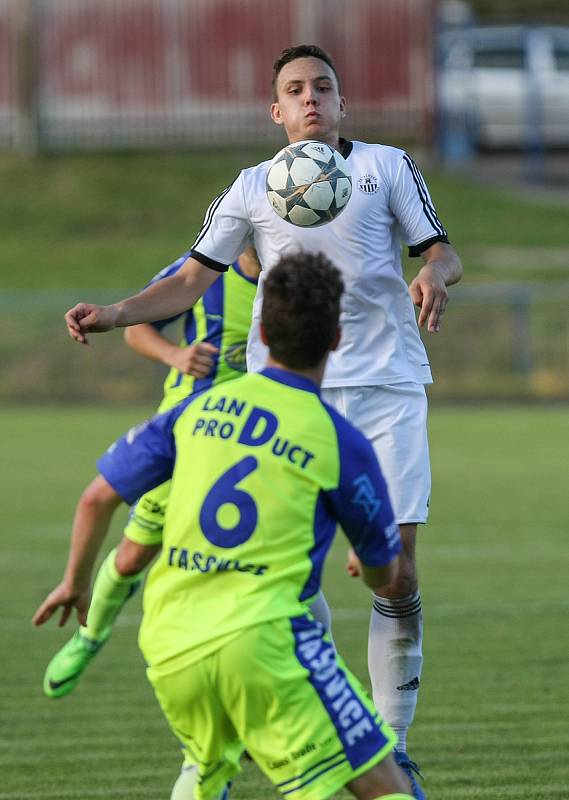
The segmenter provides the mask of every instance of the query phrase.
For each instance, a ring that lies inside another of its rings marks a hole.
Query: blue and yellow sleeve
[[[127,504],[131,504],[148,491],[172,477],[176,455],[176,449],[173,429],[176,422],[187,406],[192,398],[187,398],[169,411],[155,416],[132,428],[122,437],[110,446],[103,456],[96,462],[100,473]]]
[[[330,407],[326,406],[333,420],[337,432],[340,464],[340,477],[338,487],[326,493],[334,514],[361,561],[367,566],[373,567],[387,565],[402,550],[398,527],[394,517],[386,483],[373,448],[367,439],[345,419]]]

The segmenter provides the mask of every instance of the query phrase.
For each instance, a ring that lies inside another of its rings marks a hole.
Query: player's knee
[[[377,595],[390,599],[406,598],[418,591],[418,581],[416,568],[414,560],[408,558],[403,551],[400,556],[398,568],[396,573],[392,581],[376,590]]]
[[[414,594],[418,591],[418,584],[416,576],[408,573],[399,573],[394,581],[381,589],[379,595],[391,599],[402,599]]]
[[[417,525],[412,524],[408,525],[400,525],[400,530],[402,545],[397,572],[392,581],[391,581],[376,592],[381,596],[390,599],[395,599],[408,597],[418,591],[418,579],[415,554]]]
[[[160,545],[145,546],[134,542],[124,537],[117,549],[115,560],[115,567],[120,576],[130,576],[135,574],[144,570],[153,559],[160,549]]]
[[[113,511],[117,504],[116,500],[117,496],[113,489],[101,476],[97,476],[84,490],[81,495],[79,502],[80,506],[92,511],[107,507]]]

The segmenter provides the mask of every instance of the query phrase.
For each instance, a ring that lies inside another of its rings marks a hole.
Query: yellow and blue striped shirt
[[[194,393],[235,378],[246,371],[246,345],[252,317],[252,309],[258,282],[244,274],[236,261],[207,291],[196,303],[194,307],[180,316],[152,323],[158,331],[183,316],[184,335],[180,345],[185,346],[199,342],[207,342],[215,345],[218,349],[211,372],[203,379],[184,374],[173,367],[169,372],[164,383],[164,396],[158,410],[162,412],[172,408],[183,399]],[[191,253],[187,252],[155,276],[148,285],[176,274]]]

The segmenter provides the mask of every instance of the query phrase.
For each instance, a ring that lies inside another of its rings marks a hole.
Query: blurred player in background
[[[429,362],[418,331],[412,303],[419,307],[418,323],[432,333],[438,332],[448,299],[447,286],[461,279],[462,266],[437,215],[422,175],[411,158],[398,148],[341,139],[338,132],[346,107],[338,74],[329,56],[317,46],[303,45],[285,50],[273,67],[272,120],[283,127],[290,143],[316,139],[337,148],[348,161],[353,179],[352,197],[339,218],[315,229],[298,228],[277,217],[267,200],[265,185],[269,161],[246,170],[211,204],[189,258],[177,275],[132,298],[110,306],[77,305],[65,315],[71,337],[84,344],[89,331],[101,331],[169,316],[191,306],[229,265],[252,235],[263,267],[248,346],[248,370],[261,369],[265,352],[257,334],[264,273],[272,268],[284,252],[323,252],[340,267],[346,286],[342,317],[343,337],[339,349],[330,357],[323,384],[326,399],[362,430],[372,442],[387,479],[404,545],[397,577],[375,594],[369,633],[369,666],[376,706],[400,736],[397,757],[412,778],[417,799],[425,796],[413,775],[417,768],[406,753],[407,730],[414,716],[422,666],[422,616],[415,557],[417,526],[427,520],[430,485],[425,384],[432,382]],[[424,264],[408,287],[402,277],[401,238],[408,244],[410,256],[422,257]],[[353,559],[349,570],[358,572],[357,560]]]
[[[142,355],[161,362],[171,367],[164,384],[164,396],[157,413],[169,411],[181,400],[199,391],[235,378],[247,370],[245,351],[260,268],[254,248],[249,247],[183,318],[184,336],[179,346],[173,343],[160,333],[169,324],[173,322],[172,318],[151,324],[143,324],[127,329],[124,336],[130,346]],[[125,603],[139,587],[145,570],[161,547],[163,521],[170,490],[169,481],[144,495],[132,509],[122,540],[105,558],[96,578],[87,620],[49,663],[44,678],[44,693],[50,697],[60,697],[74,690],[83,671],[110,636],[114,622]],[[74,524],[74,537],[85,537],[95,512],[102,525],[99,533],[104,536],[117,506],[104,484],[97,480],[84,492],[78,507]],[[188,257],[187,253],[155,276],[150,285],[176,274]],[[83,598],[82,605],[86,611],[89,598]]]
[[[325,800],[345,786],[360,800],[409,800],[410,781],[391,754],[396,738],[337,654],[324,627],[310,614],[310,599],[317,594],[325,558],[340,523],[359,557],[364,582],[372,588],[387,584],[396,573],[401,543],[385,483],[374,452],[367,439],[321,399],[319,389],[329,351],[338,345],[340,302],[343,286],[339,271],[321,254],[284,256],[266,280],[261,333],[270,350],[265,370],[193,395],[124,436],[99,461],[99,480],[117,500],[130,501],[172,477],[164,528],[163,549],[146,582],[140,642],[157,699],[185,754],[185,765],[172,793],[173,800],[220,800],[227,797],[229,783],[238,773],[244,747],[283,795],[301,800]],[[65,618],[87,591],[98,543],[96,534],[90,542],[73,540],[66,575],[68,584],[76,589],[75,598],[48,599],[35,616],[41,625],[62,605]]]

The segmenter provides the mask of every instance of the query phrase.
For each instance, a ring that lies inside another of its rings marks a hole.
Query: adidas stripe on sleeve
[[[405,238],[409,246],[409,255],[417,256],[437,241],[448,243],[448,235],[438,216],[423,177],[415,162],[408,154],[404,153],[400,163],[398,173],[390,197],[390,206],[399,223]]]
[[[206,266],[221,271],[227,270],[228,266],[237,259],[251,241],[252,229],[244,199],[242,172],[234,182],[215,198],[207,210],[202,227],[192,247],[192,256]]]

